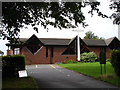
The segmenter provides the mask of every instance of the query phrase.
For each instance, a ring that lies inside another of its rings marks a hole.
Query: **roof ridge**
[[[81,39],[84,40],[105,40],[103,39]]]
[[[41,39],[72,39],[70,38],[38,38]]]

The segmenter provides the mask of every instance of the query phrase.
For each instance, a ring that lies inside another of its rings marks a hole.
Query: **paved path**
[[[116,88],[118,87],[115,87],[107,83],[100,81],[94,79],[83,75],[70,70],[68,70],[56,65],[29,65],[25,68],[27,68],[28,74],[30,76],[32,76],[37,79],[38,83],[39,86],[43,88],[113,88],[117,90]],[[108,90],[110,89],[106,89]]]

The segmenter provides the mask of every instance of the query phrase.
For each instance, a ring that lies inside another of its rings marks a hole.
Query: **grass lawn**
[[[9,78],[3,79],[2,83],[2,87],[3,89],[1,90],[13,88],[17,89],[22,88],[20,89],[25,88],[27,89],[28,87],[29,89],[33,88],[34,90],[38,90],[38,87],[36,82],[32,77],[20,78],[17,77],[13,78]]]
[[[120,77],[118,77],[116,76],[113,68],[110,62],[107,62],[106,65],[106,73],[105,75],[103,70],[103,74],[101,74],[100,66],[99,62],[94,62],[96,63],[82,63],[68,64],[58,64],[61,66],[68,69],[81,73],[85,75],[87,75],[93,77],[97,79],[102,80],[106,82],[108,82],[116,86],[119,86],[120,88]],[[104,70],[104,65],[102,65],[103,69]]]

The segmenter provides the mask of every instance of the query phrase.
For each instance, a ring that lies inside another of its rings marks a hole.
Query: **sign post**
[[[101,51],[99,56],[100,58],[99,57],[100,63],[100,69],[102,75],[102,64],[104,64],[104,72],[106,75],[106,53],[102,51]]]

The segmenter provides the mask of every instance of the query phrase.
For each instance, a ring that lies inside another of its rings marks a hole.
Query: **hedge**
[[[112,50],[111,55],[111,63],[117,75],[120,77],[120,50]]]
[[[3,75],[1,76],[6,77],[10,77],[17,76],[18,75],[18,71],[21,70],[25,70],[25,57],[21,55],[14,55],[12,56],[4,56],[2,59],[2,73]]]

